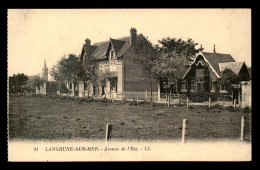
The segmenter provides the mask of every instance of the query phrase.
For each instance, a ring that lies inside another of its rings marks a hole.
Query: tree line
[[[158,41],[158,44],[154,45],[146,38],[138,38],[134,47],[135,49],[136,56],[133,61],[140,65],[144,73],[149,77],[150,81],[150,93],[152,98],[152,79],[154,78],[158,79],[161,77],[166,77],[169,82],[173,82],[177,85],[188,68],[188,64],[194,59],[196,54],[200,51],[204,50],[201,45],[198,49],[197,46],[199,45],[190,38],[186,40],[173,38],[168,37]],[[90,81],[94,86],[100,84],[105,87],[109,72],[108,70],[102,70],[98,68],[98,63],[96,59],[89,56],[85,58],[80,58],[80,55],[73,54],[69,54],[67,57],[63,56],[51,69],[50,73],[54,80],[61,82],[70,82],[74,84],[74,87],[79,86],[79,81],[85,82],[88,87]],[[28,77],[23,74],[20,74],[10,77],[9,82],[10,86],[9,87],[11,91],[19,92],[24,90],[26,87],[26,82],[28,81]],[[227,75],[223,82],[228,85],[237,81],[231,70],[227,71]],[[39,86],[43,81],[39,78],[35,78],[33,81],[33,86]],[[76,94],[75,90],[73,94]]]

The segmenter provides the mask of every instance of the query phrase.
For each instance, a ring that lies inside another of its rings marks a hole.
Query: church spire
[[[44,58],[44,66],[42,70],[42,76],[41,76],[43,80],[48,81],[48,69],[46,64],[46,60]]]
[[[46,69],[47,68],[46,64],[46,60],[44,58],[44,68]]]

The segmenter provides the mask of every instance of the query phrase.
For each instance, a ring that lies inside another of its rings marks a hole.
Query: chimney
[[[213,52],[216,53],[215,46],[214,44],[214,47]]]
[[[91,40],[87,38],[86,37],[85,44],[86,46],[90,46],[91,44]]]
[[[202,48],[202,43],[200,46],[200,51],[202,51],[203,47]]]
[[[134,45],[136,42],[137,34],[137,30],[135,28],[131,28],[130,31],[130,45]]]

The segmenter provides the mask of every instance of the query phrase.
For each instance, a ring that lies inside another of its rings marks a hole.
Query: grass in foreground
[[[158,104],[153,106],[149,104],[142,104],[138,105],[131,103],[116,102],[112,103],[108,102],[89,102],[79,99],[60,99],[56,97],[34,97],[9,97],[9,139],[24,139],[39,140],[43,139],[52,140],[75,139],[81,138],[94,140],[99,139],[104,140],[105,136],[106,124],[111,122],[112,126],[112,139],[127,140],[152,140],[181,139],[182,127],[182,120],[187,118],[186,131],[186,139],[239,139],[240,135],[241,116],[250,114],[242,109],[236,109],[219,107],[213,107],[209,110],[207,107],[191,106],[188,110],[185,106],[179,107],[167,107],[167,105]]]

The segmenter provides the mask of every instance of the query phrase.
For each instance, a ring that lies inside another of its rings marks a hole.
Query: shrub
[[[250,113],[251,111],[250,107],[246,106],[248,107],[243,108],[243,112],[246,113]]]
[[[229,94],[216,93],[206,92],[193,92],[195,93],[191,93],[188,95],[190,99],[191,100],[195,102],[202,102],[209,101],[209,97],[211,97],[211,101],[213,102],[218,101],[231,101],[232,99],[231,95]]]
[[[190,93],[189,98],[190,96],[190,100],[192,100],[194,102],[202,102],[210,100],[209,99],[209,93],[205,92],[193,92],[195,93]]]

